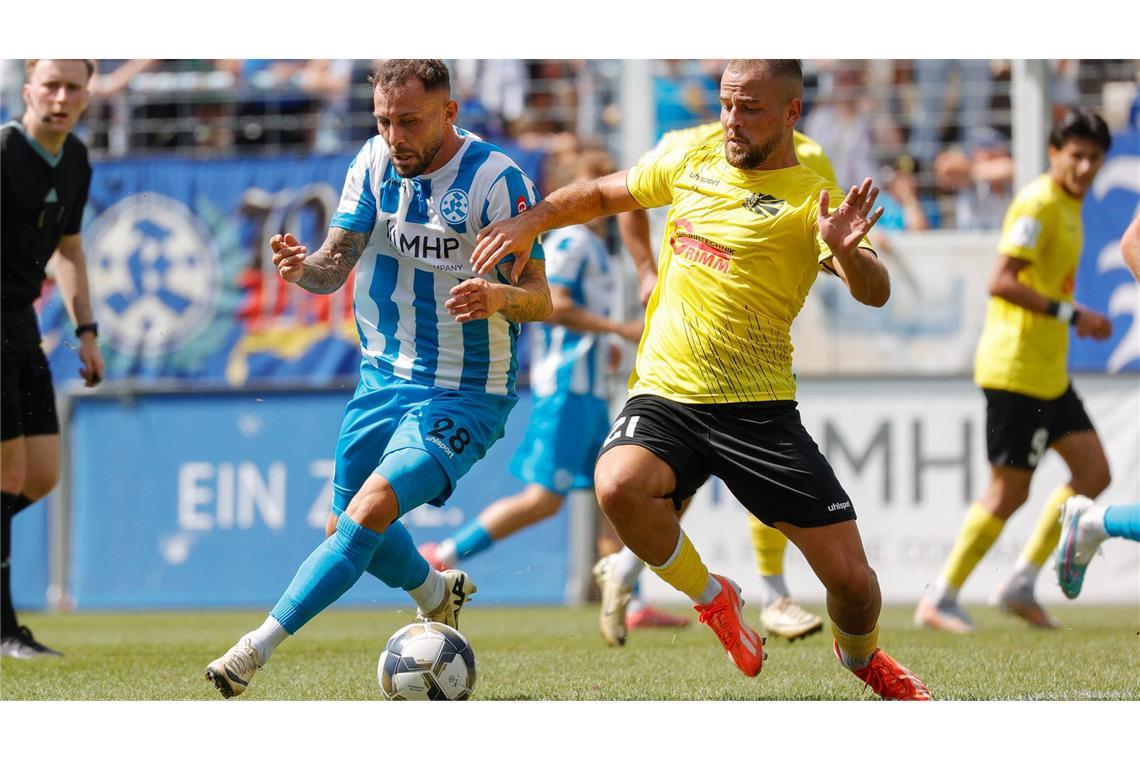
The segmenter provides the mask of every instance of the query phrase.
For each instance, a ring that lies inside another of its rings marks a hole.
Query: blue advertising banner
[[[122,398],[87,396],[77,400],[73,420],[73,509],[70,593],[76,609],[178,608],[212,606],[272,607],[298,567],[322,539],[331,501],[332,458],[343,410],[351,390],[317,392],[142,395]],[[464,565],[478,583],[480,604],[563,604],[568,563],[568,518],[562,514],[512,537]],[[444,508],[422,506],[403,517],[417,542],[440,541],[496,499],[521,489],[524,484],[506,474],[506,465],[522,438],[532,405],[525,393],[509,419],[506,434],[460,483]],[[341,601],[347,605],[409,606],[408,594],[365,575]]]
[[[94,310],[99,324],[108,380],[178,379],[213,386],[239,387],[250,381],[304,379],[320,386],[335,378],[355,374],[359,358],[357,334],[352,314],[352,280],[333,295],[317,296],[280,281],[272,264],[267,241],[275,234],[290,230],[314,251],[324,239],[353,154],[220,159],[148,158],[100,162],[95,165],[83,232]],[[40,302],[45,345],[58,381],[72,381],[78,370],[69,320],[58,298],[48,291]],[[542,153],[507,148],[523,169],[536,178],[540,173]]]
[[[1070,366],[1074,371],[1120,372],[1140,370],[1140,287],[1125,265],[1120,250],[1120,239],[1127,226],[1140,209],[1140,131],[1127,131],[1113,135],[1113,143],[1106,160],[1085,200],[1083,208],[1084,242],[1076,283],[1075,300],[1110,316],[1113,326],[1113,336],[1105,342],[1074,338],[1071,343]]]

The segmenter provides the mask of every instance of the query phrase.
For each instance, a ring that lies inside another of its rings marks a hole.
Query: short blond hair
[[[96,70],[96,65],[94,59],[64,59],[67,60],[79,60],[84,63],[87,71],[87,77],[89,81],[92,78]],[[25,68],[26,80],[30,80],[35,68],[39,61],[44,59],[25,59]]]

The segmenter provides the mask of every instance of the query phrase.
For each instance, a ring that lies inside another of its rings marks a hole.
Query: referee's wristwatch
[[[98,337],[98,326],[95,322],[79,324],[75,329],[74,333],[77,338],[81,337],[85,333],[91,333],[94,337]]]

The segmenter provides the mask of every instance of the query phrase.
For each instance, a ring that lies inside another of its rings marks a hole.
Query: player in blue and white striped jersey
[[[570,489],[593,488],[593,463],[610,426],[606,384],[610,344],[604,337],[613,333],[635,344],[641,337],[641,319],[618,323],[609,317],[612,295],[612,271],[604,241],[590,227],[579,225],[553,231],[545,239],[547,271],[554,310],[548,322],[533,327],[531,383],[535,403],[527,432],[509,467],[512,474],[528,484],[524,490],[496,501],[442,543],[421,545],[421,552],[437,569],[446,569],[489,548],[495,542],[557,513]],[[595,178],[612,172],[612,163],[604,151],[584,151],[578,159],[577,179]]]
[[[458,611],[476,586],[458,569],[440,573],[424,562],[399,517],[423,503],[441,505],[462,475],[502,436],[507,416],[515,404],[516,346],[520,322],[544,320],[552,310],[541,245],[536,244],[526,265],[508,263],[486,277],[476,275],[469,262],[479,230],[494,221],[513,216],[538,202],[534,185],[502,151],[455,127],[457,111],[446,66],[439,60],[385,60],[376,66],[371,77],[379,137],[369,141],[353,160],[326,241],[312,257],[291,233],[270,240],[280,277],[315,293],[330,293],[341,287],[358,261],[353,304],[363,355],[360,384],[346,409],[336,452],[332,511],[327,524],[328,538],[308,557],[264,623],[207,667],[207,676],[226,698],[240,694],[277,645],[343,594],[366,572],[408,591],[418,606],[418,618],[457,626]]]

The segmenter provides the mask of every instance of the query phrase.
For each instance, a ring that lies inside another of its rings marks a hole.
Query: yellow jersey
[[[724,139],[723,125],[718,121],[689,128],[673,130],[666,133],[660,138],[651,155],[660,155],[666,152],[680,148],[691,148],[711,142],[723,143]],[[795,154],[800,163],[808,167],[833,184],[838,184],[832,165],[820,145],[809,137],[795,130],[793,134]]]
[[[629,386],[631,395],[650,394],[694,404],[789,400],[795,397],[790,329],[823,262],[833,255],[817,232],[819,193],[827,188],[833,210],[843,201],[843,191],[804,165],[769,171],[743,171],[729,165],[724,156],[723,142],[712,141],[693,148],[649,153],[627,173],[627,188],[645,208],[670,205],[659,260],[659,280],[646,308],[646,323]]]
[[[1048,315],[1030,311],[998,297],[991,297],[975,358],[975,383],[981,387],[1015,392],[1046,400],[1060,396],[1070,384],[1066,368],[1070,325]],[[1081,200],[1066,193],[1047,173],[1033,181],[1016,195],[1005,215],[998,253],[1029,263],[1018,274],[1018,281],[1048,298],[1060,301],[1072,301],[1083,236]]]

